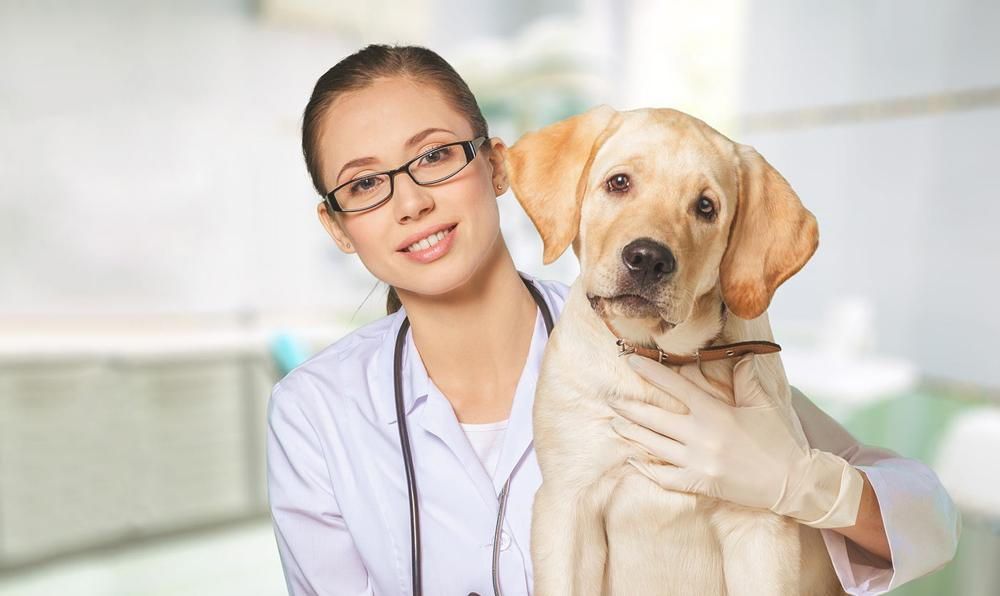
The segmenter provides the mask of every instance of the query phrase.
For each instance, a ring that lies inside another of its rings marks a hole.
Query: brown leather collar
[[[611,333],[616,337],[619,348],[618,357],[633,353],[655,360],[663,364],[679,365],[703,361],[708,361],[739,357],[747,353],[764,354],[777,352],[781,350],[780,344],[762,340],[756,341],[746,341],[710,346],[697,350],[691,355],[681,355],[664,352],[656,348],[648,348],[636,345],[625,341],[607,321],[602,318]]]

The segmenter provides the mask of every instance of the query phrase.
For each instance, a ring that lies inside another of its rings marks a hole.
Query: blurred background
[[[286,592],[267,509],[263,453],[266,402],[273,382],[314,351],[385,313],[385,291],[354,257],[341,254],[318,223],[300,147],[301,114],[316,79],[337,61],[368,43],[412,43],[431,47],[451,62],[476,93],[494,134],[512,144],[520,134],[606,102],[619,109],[670,106],[695,114],[733,139],[753,145],[787,178],[820,223],[821,243],[814,258],[779,290],[769,311],[789,380],[861,439],[932,465],[963,512],[962,542],[955,561],[897,593],[1000,595],[1000,370],[993,347],[1000,330],[994,304],[999,293],[997,134],[1000,129],[1000,4],[985,1],[780,1],[519,0],[497,3],[462,0],[330,0],[0,1],[0,595],[278,595]],[[579,270],[570,250],[553,265],[541,267],[541,241],[511,194],[500,199],[505,236],[520,270],[570,284]]]

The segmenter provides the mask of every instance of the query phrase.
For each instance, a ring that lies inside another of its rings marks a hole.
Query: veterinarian
[[[507,191],[503,141],[489,136],[485,119],[465,82],[440,56],[424,48],[372,45],[344,59],[319,78],[303,115],[302,143],[307,168],[319,196],[317,216],[340,250],[357,256],[374,277],[390,286],[387,315],[346,335],[296,368],[275,385],[268,405],[267,472],[269,500],[280,559],[290,595],[411,594],[415,583],[427,595],[531,594],[532,572],[529,543],[533,496],[542,481],[532,445],[532,401],[551,318],[557,320],[569,288],[563,283],[535,278],[516,269],[501,232],[497,199]],[[954,556],[961,518],[933,471],[920,462],[860,443],[797,391],[794,406],[813,451],[804,453],[795,448],[777,409],[732,407],[715,400],[666,367],[647,361],[636,364],[636,372],[687,404],[703,433],[688,440],[678,466],[642,466],[642,471],[664,488],[697,492],[749,506],[771,509],[821,529],[831,560],[846,592],[877,595],[940,568]],[[664,412],[646,404],[615,419],[615,430],[653,453],[662,453],[673,428]],[[735,393],[761,392],[755,377],[735,374]]]

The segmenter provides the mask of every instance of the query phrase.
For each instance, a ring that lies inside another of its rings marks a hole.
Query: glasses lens
[[[354,180],[341,188],[333,194],[340,207],[346,210],[361,209],[373,205],[388,196],[390,189],[389,175],[380,174]]]
[[[419,183],[424,184],[431,183],[453,175],[463,168],[468,162],[464,148],[461,144],[455,144],[440,147],[431,151],[410,165],[409,170],[414,179]]]

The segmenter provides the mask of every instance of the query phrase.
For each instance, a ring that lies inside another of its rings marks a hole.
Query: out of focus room
[[[351,330],[385,314],[385,290],[354,256],[341,253],[320,226],[301,150],[301,115],[316,79],[340,59],[369,43],[418,43],[441,53],[471,85],[495,135],[512,144],[521,134],[605,102],[618,109],[671,106],[697,116],[736,141],[752,145],[787,179],[820,223],[820,247],[810,262],[780,288],[768,312],[790,381],[861,440],[925,462],[934,469],[963,513],[962,541],[953,562],[897,591],[900,595],[1000,594],[1000,366],[992,362],[1000,325],[994,302],[1000,293],[1000,251],[995,244],[1000,211],[996,134],[1000,129],[1000,5],[983,0],[866,2],[523,0],[504,2],[437,0],[350,2],[346,0],[0,1],[0,596],[277,595],[286,593],[267,506],[264,459],[266,405],[272,385],[298,363]],[[500,199],[503,232],[519,270],[571,284],[579,269],[571,251],[543,267],[541,241],[512,194]]]

